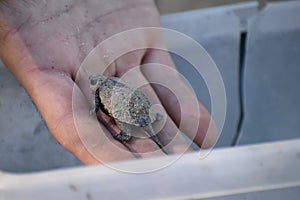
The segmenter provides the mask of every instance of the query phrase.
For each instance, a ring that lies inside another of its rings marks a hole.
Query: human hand
[[[79,68],[84,59],[93,48],[101,42],[113,35],[129,29],[141,27],[160,27],[159,16],[153,2],[148,0],[134,0],[124,1],[120,0],[104,1],[95,0],[81,1],[52,1],[28,2],[13,0],[6,3],[1,2],[0,23],[0,53],[2,60],[24,87],[31,97],[46,123],[51,133],[60,144],[86,164],[96,164],[100,162],[109,162],[136,158],[136,156],[143,157],[164,155],[155,143],[149,139],[134,139],[124,146],[113,138],[109,131],[113,131],[117,128],[111,125],[112,119],[99,113],[99,117],[104,125],[101,124],[89,114],[91,97],[91,91],[85,78],[77,78]],[[195,100],[195,98],[176,73],[162,73],[151,67],[142,67],[136,74],[137,79],[152,82],[163,79],[166,85],[176,84],[177,92],[184,100],[181,108],[171,92],[166,88],[155,85],[142,87],[144,92],[154,104],[162,104],[169,116],[166,120],[166,124],[158,135],[163,144],[167,144],[173,139],[172,145],[166,146],[166,150],[169,154],[183,152],[189,147],[184,138],[177,134],[179,124],[182,123],[181,130],[194,140],[201,147],[210,147],[215,141],[216,131],[206,133],[211,118],[205,108],[199,103],[198,110],[201,114],[196,136],[191,129],[191,123],[195,121],[195,108],[188,103]],[[164,51],[150,48],[137,50],[126,54],[115,60],[103,73],[107,76],[122,76],[131,69],[142,64],[153,63],[158,63],[175,68],[168,53]],[[162,38],[147,34],[136,37],[128,38],[127,45],[138,43],[151,47],[163,47]],[[80,136],[83,132],[85,138],[93,143],[95,132],[97,136],[97,147],[93,151],[87,149]],[[87,121],[92,122],[83,130],[79,131],[74,118],[75,113],[82,122]],[[113,52],[118,51],[119,46],[109,44],[106,51]],[[105,58],[99,60],[98,66],[107,66]],[[74,98],[76,106],[74,114]],[[146,155],[142,152],[151,152]],[[102,159],[97,159],[98,154]]]

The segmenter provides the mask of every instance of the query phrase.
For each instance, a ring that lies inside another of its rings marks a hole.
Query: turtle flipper
[[[156,119],[157,121],[161,121],[163,119],[163,115],[157,112],[156,115]]]
[[[93,101],[94,106],[92,110],[90,110],[90,114],[92,115],[93,114],[97,114],[97,113],[101,107],[101,101],[99,95],[99,87],[94,93],[93,91],[94,97],[94,103]]]
[[[152,107],[150,107],[149,112],[149,117],[151,118],[152,122],[159,121],[161,121],[163,119],[163,115],[156,110]]]
[[[122,131],[118,134],[114,135],[114,138],[122,142],[125,141],[129,141],[131,138],[132,137],[131,134],[129,134],[123,131]]]
[[[117,140],[122,141],[129,141],[131,138],[132,137],[129,131],[127,124],[121,122],[117,120],[115,120],[117,125],[118,125],[121,130],[122,131],[118,134],[117,134],[114,136]]]

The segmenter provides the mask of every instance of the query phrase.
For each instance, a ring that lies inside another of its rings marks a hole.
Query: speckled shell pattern
[[[139,90],[131,86],[117,78],[113,77],[109,77],[99,86],[99,94],[100,100],[104,108],[110,116],[121,122],[141,127],[147,126],[152,123],[156,120],[156,115],[151,109],[151,104],[147,97]]]

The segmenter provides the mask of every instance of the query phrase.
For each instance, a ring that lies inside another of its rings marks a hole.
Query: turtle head
[[[96,91],[107,78],[107,77],[104,76],[99,74],[100,75],[92,75],[89,77],[90,87],[93,91]]]

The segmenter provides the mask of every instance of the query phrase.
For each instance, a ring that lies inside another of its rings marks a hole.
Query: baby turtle
[[[132,135],[130,131],[137,127],[143,128],[147,134],[159,147],[163,149],[163,146],[157,137],[152,127],[152,123],[158,120],[162,120],[162,115],[155,111],[151,106],[152,106],[150,102],[143,92],[136,88],[124,82],[120,79],[115,77],[106,77],[102,75],[93,75],[89,77],[89,79],[91,88],[95,96],[93,113],[97,113],[99,109],[106,114],[112,117],[121,130],[121,133],[115,135],[115,138],[121,141],[127,141],[131,139]]]

